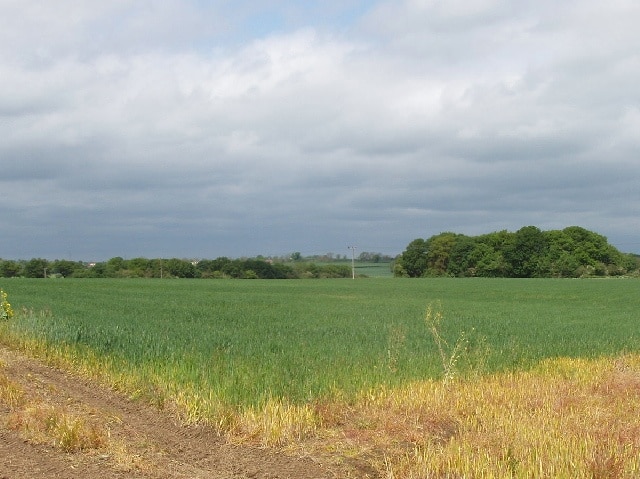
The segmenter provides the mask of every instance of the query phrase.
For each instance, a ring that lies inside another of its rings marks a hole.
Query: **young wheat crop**
[[[578,477],[600,477],[607,468],[617,469],[624,479],[638,469],[631,455],[638,442],[637,407],[637,365],[632,354],[623,357],[624,368],[614,369],[610,361],[622,351],[640,353],[635,313],[640,307],[636,281],[518,280],[372,280],[360,281],[276,281],[12,280],[11,298],[19,317],[0,323],[0,340],[88,375],[130,394],[162,406],[175,405],[187,422],[205,422],[236,438],[268,445],[305,444],[308,438],[330,438],[332,450],[365,455],[386,450],[386,457],[377,457],[377,467],[397,477],[562,477],[570,463],[580,464]],[[482,466],[493,475],[481,475]]]

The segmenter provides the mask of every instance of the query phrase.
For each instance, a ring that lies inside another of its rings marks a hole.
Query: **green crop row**
[[[640,351],[637,323],[640,300],[638,280],[379,279],[298,281],[160,280],[75,280],[11,279],[1,284],[16,312],[14,319],[0,323],[0,339],[8,343],[34,340],[50,349],[61,348],[77,362],[93,361],[124,376],[135,377],[139,388],[160,389],[173,396],[184,390],[229,407],[258,407],[274,399],[297,404],[337,396],[349,399],[361,391],[383,384],[395,386],[419,379],[443,377],[443,354],[456,354],[455,373],[464,375],[530,367],[545,358],[560,356],[593,357]],[[424,318],[429,305],[443,316],[438,328],[442,343],[438,344]]]

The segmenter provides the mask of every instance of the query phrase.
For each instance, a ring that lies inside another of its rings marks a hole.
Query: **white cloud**
[[[38,243],[56,252],[55,241],[44,237],[28,251],[17,247],[39,222],[76,237],[77,249],[97,256],[122,255],[129,240],[140,255],[152,232],[172,231],[150,254],[206,256],[279,253],[317,248],[325,253],[349,240],[385,246],[387,252],[400,252],[411,239],[448,230],[477,233],[532,224],[556,228],[573,219],[610,237],[635,234],[639,199],[632,186],[640,173],[636,157],[639,119],[640,39],[635,32],[640,10],[633,2],[519,2],[517,6],[503,0],[381,2],[352,27],[313,24],[309,17],[282,1],[272,4],[284,21],[275,31],[241,41],[243,19],[262,12],[255,5],[241,4],[232,15],[224,3],[121,1],[104,4],[71,1],[58,3],[6,2],[0,8],[0,136],[0,185],[8,198],[3,207],[19,218],[0,244],[0,256],[39,256]],[[249,231],[260,231],[261,243],[252,245]]]

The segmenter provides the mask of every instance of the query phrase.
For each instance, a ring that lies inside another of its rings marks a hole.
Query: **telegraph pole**
[[[352,253],[352,279],[355,279],[355,254],[356,246],[348,246],[348,249],[350,249]]]

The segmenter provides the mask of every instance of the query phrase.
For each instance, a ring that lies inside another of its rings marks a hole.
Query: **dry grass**
[[[25,438],[34,443],[49,443],[67,452],[101,448],[105,446],[107,441],[104,433],[101,428],[86,421],[85,416],[76,416],[67,412],[62,408],[46,404],[33,404],[12,413],[8,422],[10,428],[20,431]]]
[[[34,443],[48,443],[67,452],[100,448],[105,446],[107,442],[107,436],[103,427],[86,420],[91,414],[72,414],[63,406],[52,404],[35,397],[28,397],[24,389],[17,383],[9,379],[4,372],[4,364],[0,363],[0,403],[4,404],[8,410],[6,423],[8,427],[17,431],[27,440]]]
[[[350,456],[368,458],[382,477],[398,479],[403,478],[634,478],[640,476],[640,356],[626,356],[615,360],[604,359],[595,361],[563,359],[545,361],[534,371],[493,375],[478,379],[441,382],[427,381],[392,390],[383,388],[365,394],[353,405],[323,405],[317,413],[325,419],[324,444],[327,450]]]
[[[464,378],[455,377],[442,381],[420,381],[394,389],[382,387],[363,393],[354,401],[334,400],[299,406],[274,401],[257,410],[240,413],[226,409],[219,414],[225,421],[217,426],[227,431],[233,441],[290,448],[367,465],[360,468],[361,474],[391,479],[436,478],[519,478],[626,479],[640,477],[640,355],[627,355],[612,359],[587,360],[564,358],[544,361],[533,370]],[[53,443],[66,451],[106,446],[105,428],[87,421],[85,415],[72,415],[61,406],[47,406],[24,396],[20,386],[6,379],[0,363],[0,401],[11,409],[10,424],[32,440]],[[222,407],[212,399],[207,401],[195,396],[183,396],[177,405],[185,411],[190,407]],[[203,411],[193,410],[193,418]]]
[[[10,380],[3,371],[4,365],[0,361],[0,403],[6,404],[10,408],[15,408],[24,402],[24,391],[20,386]]]
[[[264,407],[258,410],[245,411],[238,420],[235,428],[232,434],[238,437],[259,441],[264,446],[280,446],[299,442],[316,434],[320,426],[319,417],[310,405],[294,405],[283,403],[279,401],[269,401]]]
[[[449,376],[444,380],[416,382],[396,389],[381,387],[362,394],[354,401],[338,400],[320,401],[310,405],[294,405],[273,401],[258,409],[241,412],[226,410],[226,425],[219,424],[233,442],[282,447],[316,455],[324,455],[351,465],[358,464],[356,476],[395,479],[433,478],[515,478],[628,479],[640,477],[640,355],[628,355],[613,359],[588,360],[563,358],[544,361],[533,370],[464,378]],[[179,407],[214,407],[216,402],[194,397],[183,397]],[[203,411],[193,411],[194,418]]]
[[[64,452],[73,453],[82,452],[91,454],[98,453],[105,457],[110,457],[118,469],[124,472],[152,470],[152,465],[148,464],[140,455],[135,453],[136,445],[128,444],[112,438],[110,432],[112,423],[119,420],[115,417],[97,413],[76,404],[73,412],[65,405],[53,403],[46,395],[31,394],[19,384],[9,379],[3,371],[4,366],[0,360],[0,407],[4,406],[6,414],[0,416],[1,426],[14,430],[26,441],[33,444],[45,444]]]

